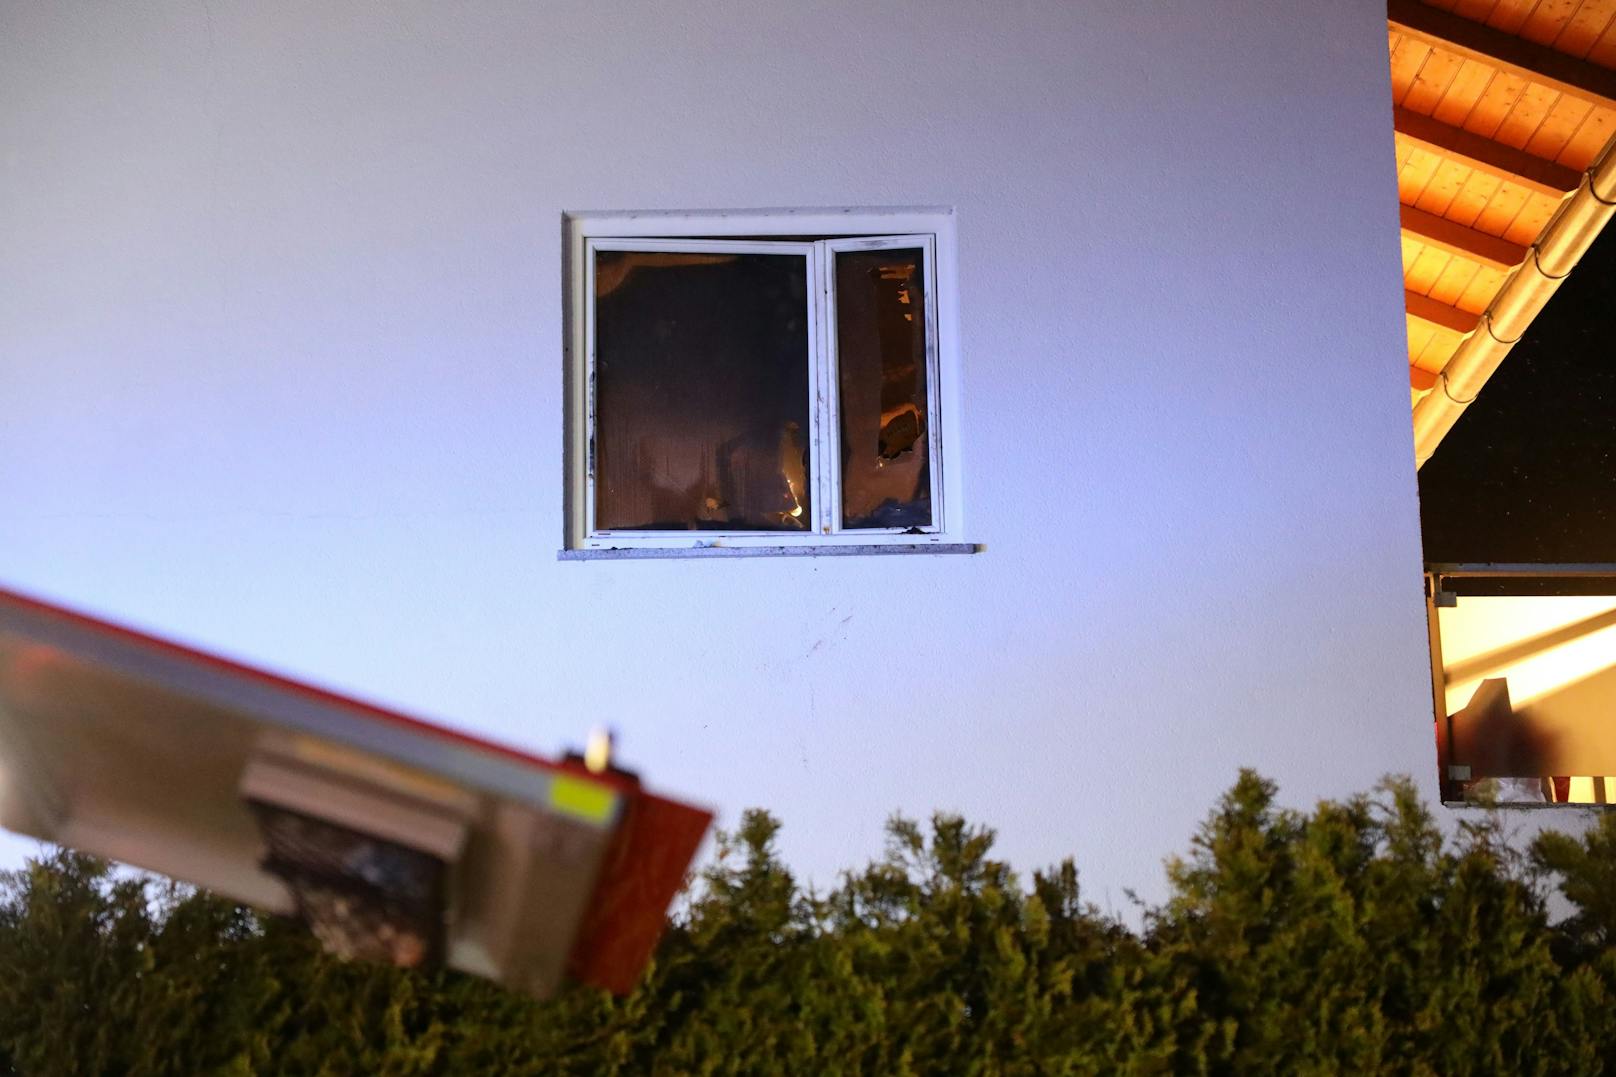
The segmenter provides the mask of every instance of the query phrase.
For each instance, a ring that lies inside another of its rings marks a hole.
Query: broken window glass
[[[595,526],[602,530],[803,531],[811,527],[809,448],[809,355],[806,259],[803,255],[713,252],[596,251],[595,256]]]
[[[927,360],[923,249],[846,250],[835,254],[836,316],[841,448],[842,525],[846,528],[894,528],[931,527],[933,520],[929,450]]]

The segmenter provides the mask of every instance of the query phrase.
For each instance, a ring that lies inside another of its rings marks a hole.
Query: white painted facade
[[[780,814],[787,857],[818,881],[878,850],[888,813],[953,809],[1000,829],[1000,852],[1024,870],[1075,853],[1092,899],[1119,908],[1125,886],[1158,895],[1162,868],[1243,764],[1277,779],[1291,804],[1365,789],[1385,772],[1411,772],[1435,798],[1383,3],[1347,2],[680,3],[190,3],[0,4],[0,583],[546,752],[606,719],[620,727],[625,758],[659,787],[717,804],[727,824],[753,804]],[[951,206],[957,215],[962,497],[973,555],[563,563],[562,214],[568,210]]]

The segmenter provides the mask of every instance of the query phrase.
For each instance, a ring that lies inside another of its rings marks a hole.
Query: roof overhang
[[[1410,373],[1417,463],[1425,462],[1616,211],[1616,0],[1590,0],[1564,5],[1539,5],[1533,0],[1389,0],[1388,20]]]

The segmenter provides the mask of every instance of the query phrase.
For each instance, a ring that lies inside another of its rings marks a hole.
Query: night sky
[[[1427,562],[1616,562],[1616,227],[1607,227],[1445,439],[1419,475],[1424,551]]]

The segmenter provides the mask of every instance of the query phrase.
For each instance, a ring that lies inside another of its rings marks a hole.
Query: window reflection
[[[602,530],[807,530],[811,527],[806,259],[801,255],[598,251],[595,255],[595,526]]]
[[[928,429],[923,250],[913,249],[837,252],[835,268],[843,526],[849,528],[894,528],[929,527],[932,523]]]

